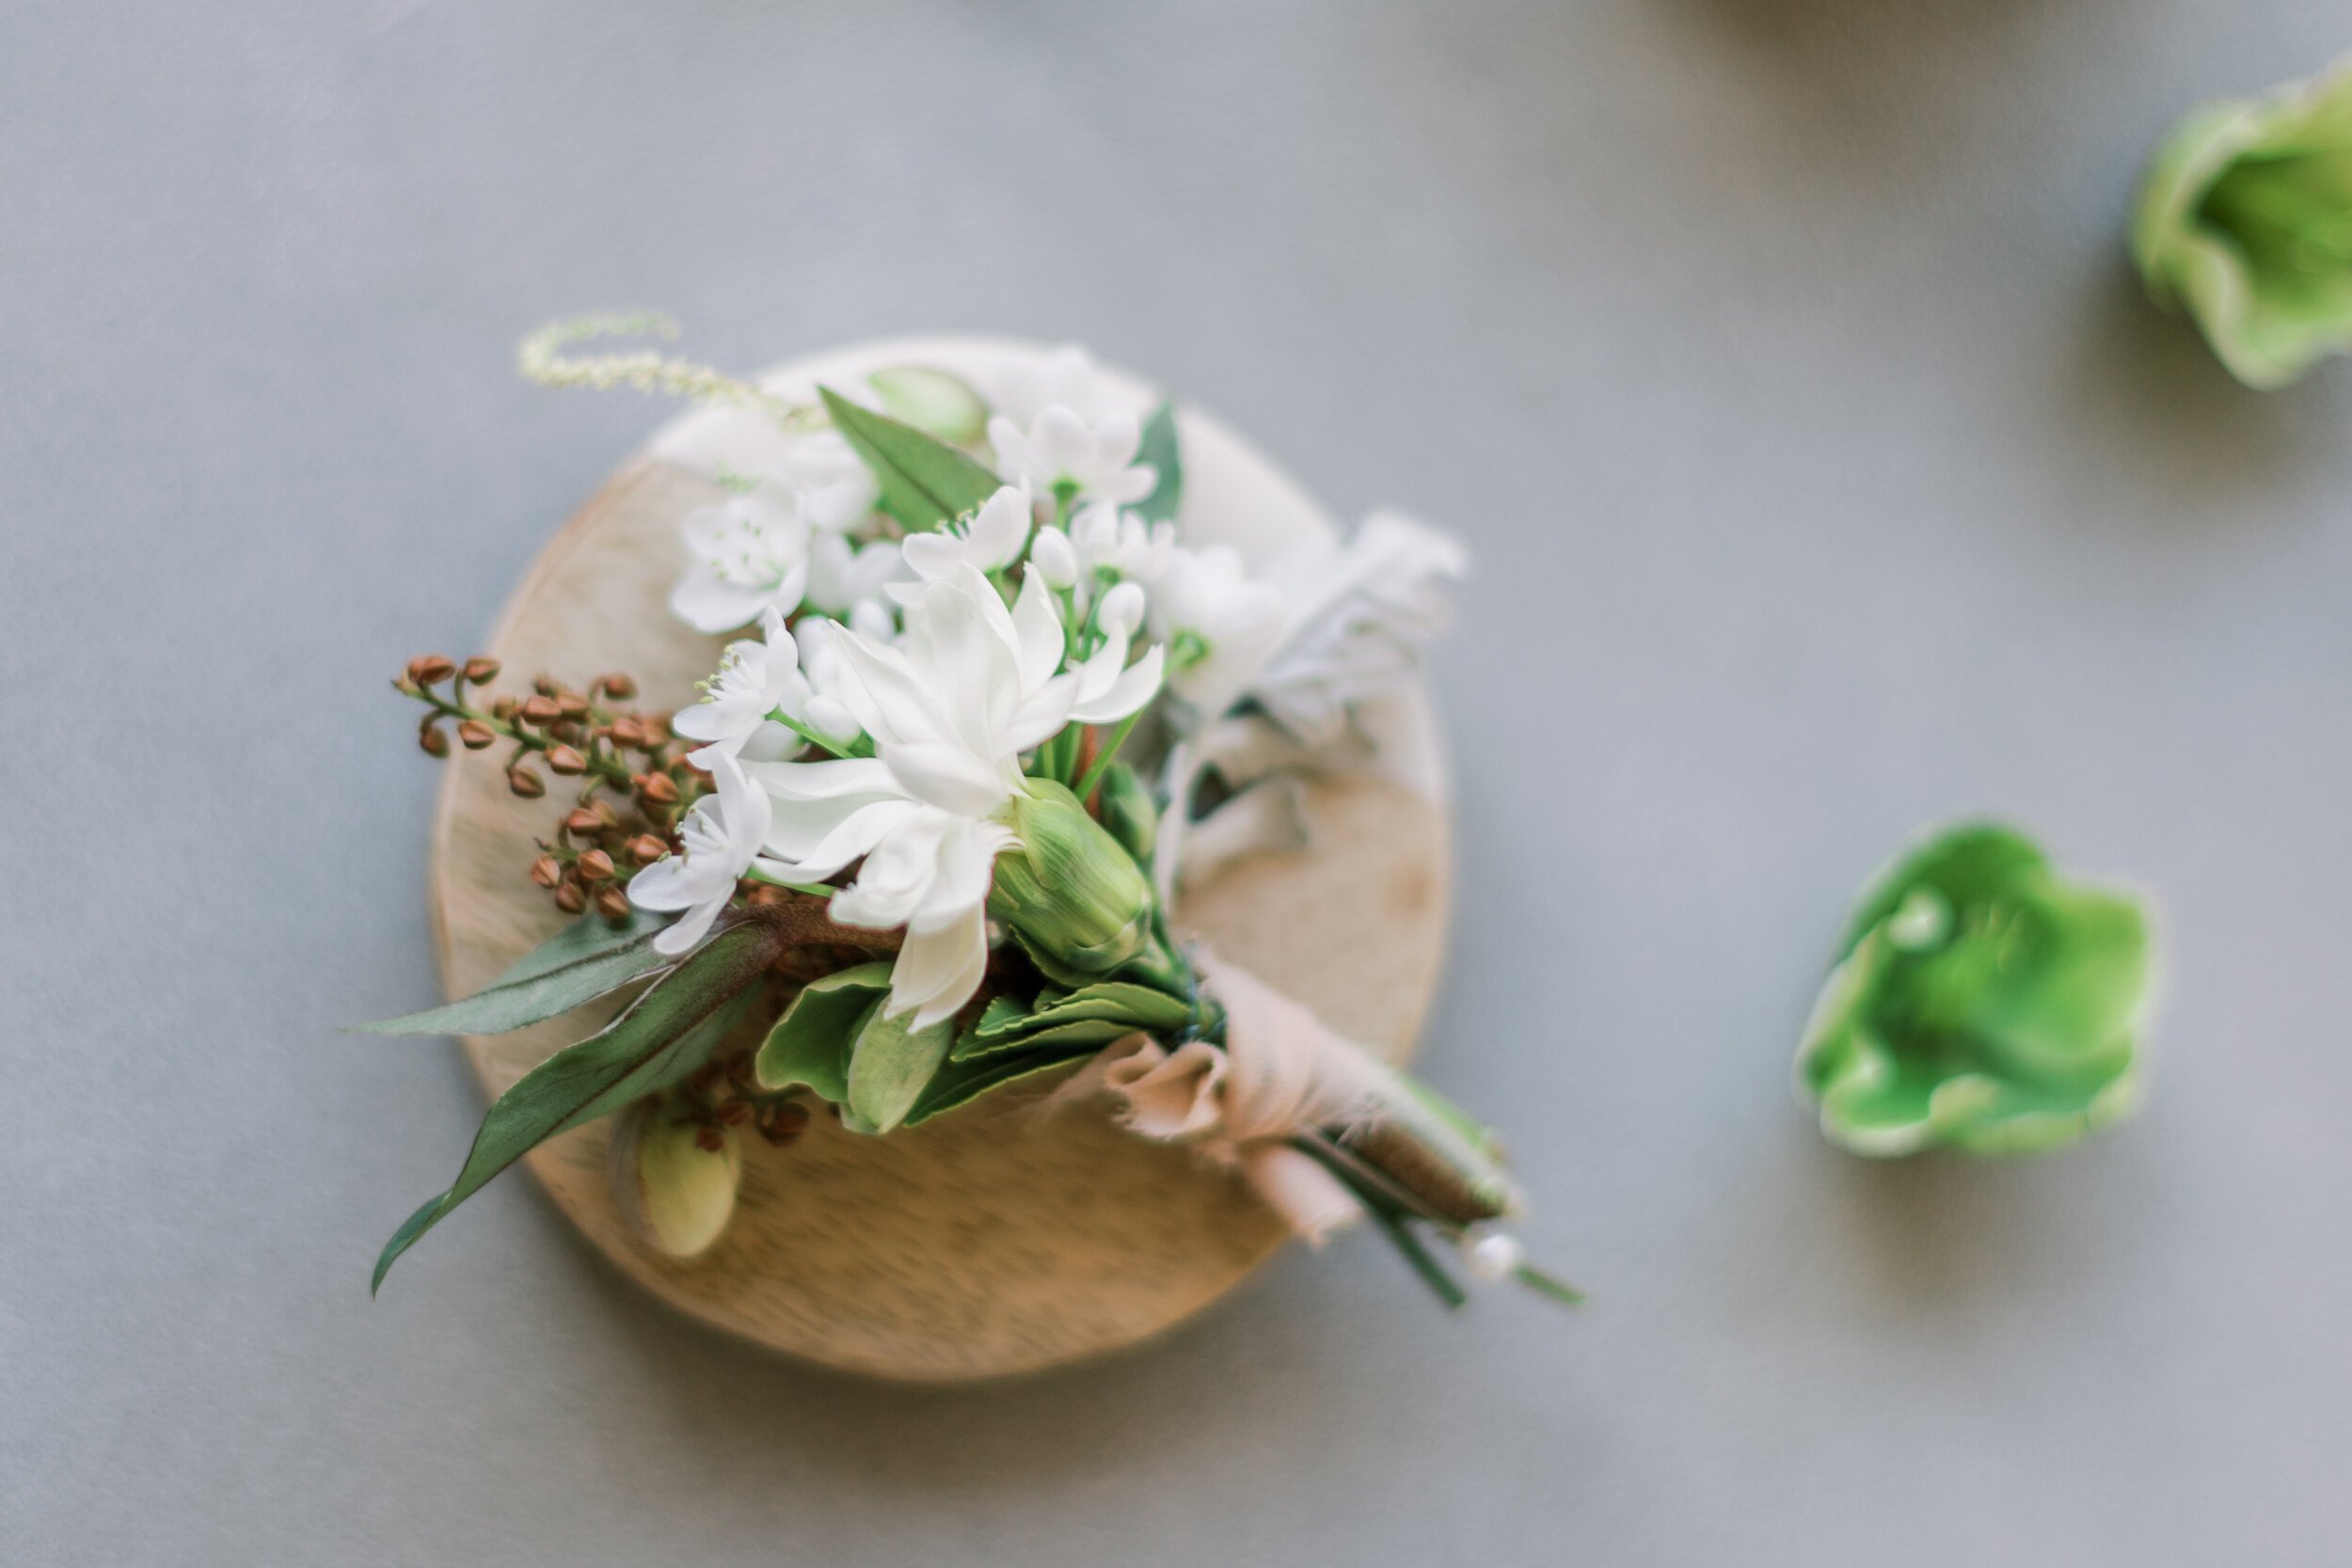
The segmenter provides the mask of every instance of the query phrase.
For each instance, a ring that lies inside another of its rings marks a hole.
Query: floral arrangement
[[[2132,236],[2133,255],[2152,293],[2162,303],[2186,309],[2231,373],[2253,388],[2273,388],[2297,378],[2322,357],[2352,346],[2352,65],[2339,65],[2311,82],[2287,85],[2263,100],[2228,100],[2206,104],[2181,120],[2153,155],[2139,191]]]
[[[1231,548],[1193,545],[1176,528],[1184,461],[1171,407],[1141,420],[1108,404],[1079,350],[1014,368],[985,390],[939,368],[899,366],[800,401],[654,351],[579,356],[587,339],[670,330],[654,318],[599,318],[550,327],[523,345],[524,372],[548,385],[629,386],[755,410],[786,437],[773,471],[722,474],[726,499],[686,516],[670,610],[701,633],[737,633],[690,706],[648,712],[626,673],[497,693],[493,660],[413,659],[395,688],[425,707],[420,739],[429,754],[500,749],[512,792],[534,800],[564,781],[548,836],[516,863],[574,922],[474,996],[370,1029],[495,1035],[626,994],[612,1022],[551,1055],[496,1100],[451,1188],[422,1205],[384,1247],[374,1278],[469,1196],[541,1141],[613,1116],[612,1179],[621,1209],[644,1242],[675,1258],[706,1250],[729,1223],[744,1135],[787,1144],[818,1115],[874,1137],[895,1135],[1017,1084],[1058,1080],[1043,1107],[1071,1114],[1098,1098],[1136,1136],[1184,1143],[1239,1172],[1296,1232],[1312,1239],[1366,1215],[1447,1302],[1465,1298],[1434,1237],[1470,1273],[1575,1298],[1497,1227],[1520,1202],[1491,1133],[1423,1085],[1380,1062],[1242,967],[1176,941],[1168,911],[1189,847],[1228,854],[1279,830],[1281,782],[1353,744],[1356,705],[1410,677],[1466,561],[1454,541],[1402,516],[1375,515],[1345,544],[1287,574],[1253,576]]]
[[[2010,829],[1976,823],[1935,833],[1876,878],[1861,897],[1798,1053],[1799,1085],[1819,1102],[1821,1129],[1832,1141],[1861,1155],[1901,1156],[1939,1144],[1977,1154],[2025,1153],[2059,1148],[2137,1108],[2140,1092],[2140,1046],[2153,989],[2152,927],[2143,899],[2121,891],[2083,886],[2062,879],[2035,844]]]

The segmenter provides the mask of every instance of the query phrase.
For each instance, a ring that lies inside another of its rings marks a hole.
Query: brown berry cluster
[[[575,800],[529,869],[532,881],[550,892],[559,910],[577,915],[592,906],[614,921],[629,913],[625,885],[635,870],[675,849],[677,824],[691,801],[709,787],[707,777],[684,760],[685,747],[671,734],[667,714],[621,707],[637,694],[636,683],[623,673],[604,673],[580,691],[541,674],[527,696],[489,695],[485,689],[501,672],[497,660],[478,656],[462,663],[430,654],[410,660],[393,688],[430,708],[420,725],[421,748],[437,758],[451,755],[451,732],[468,752],[504,746],[505,782],[516,797],[538,800],[548,791],[540,769],[578,783]]]
[[[725,1128],[749,1126],[771,1144],[780,1147],[792,1143],[805,1129],[812,1118],[798,1088],[774,1093],[761,1089],[755,1075],[753,1053],[746,1052],[723,1062],[708,1063],[682,1085],[682,1109],[701,1125],[696,1137],[700,1147],[714,1153],[723,1145]]]

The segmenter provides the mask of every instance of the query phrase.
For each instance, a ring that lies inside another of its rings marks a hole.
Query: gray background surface
[[[2144,308],[2120,257],[2129,184],[2148,143],[2196,98],[2307,73],[2349,41],[2342,8],[2305,0],[1589,0],[1520,5],[872,3],[174,3],[8,5],[0,19],[0,787],[11,821],[0,942],[0,1558],[13,1564],[1263,1563],[2338,1563],[2352,1560],[2352,736],[2345,724],[2352,373],[2264,399],[2230,384],[2186,328]],[[368,1302],[375,1247],[453,1169],[479,1107],[452,1049],[333,1033],[432,995],[420,868],[432,775],[384,682],[412,651],[465,653],[545,536],[667,409],[518,385],[509,344],[546,315],[653,302],[684,317],[692,347],[741,367],[868,334],[946,325],[1083,339],[1233,420],[1345,513],[1393,501],[1460,529],[1484,562],[1437,675],[1463,768],[1458,942],[1424,1065],[1506,1128],[1540,1205],[1530,1236],[1598,1297],[1575,1318],[1507,1296],[1446,1321],[1370,1237],[1281,1262],[1169,1341],[1102,1365],[979,1392],[879,1388],[779,1362],[675,1320],[607,1270],[525,1182],[498,1183]],[[1788,1052],[1855,884],[1923,821],[1978,808],[2014,814],[2074,863],[2159,889],[2174,954],[2152,1107],[2127,1130],[2043,1164],[1864,1165],[1824,1147],[1788,1091]]]

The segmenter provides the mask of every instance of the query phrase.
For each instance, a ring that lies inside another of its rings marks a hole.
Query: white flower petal
[[[1058,671],[1065,652],[1066,636],[1057,605],[1041,573],[1025,573],[1011,614],[1017,637],[1019,674],[1024,690],[1039,688]]]
[[[1165,647],[1155,644],[1136,662],[1123,670],[1104,691],[1071,708],[1071,720],[1087,723],[1104,723],[1119,721],[1145,706],[1158,691],[1163,674]]]
[[[881,757],[904,793],[924,803],[965,818],[985,818],[1001,806],[1012,791],[1001,773],[961,746],[916,743],[884,747]]]
[[[674,615],[699,632],[719,633],[734,629],[752,622],[769,603],[768,595],[760,591],[739,587],[724,580],[714,567],[696,565],[675,585],[668,603]]]
[[[976,906],[963,918],[935,930],[909,934],[894,966],[887,1012],[894,1017],[913,1009],[912,1028],[922,1029],[953,1017],[975,995],[986,973],[987,946],[984,911]]]

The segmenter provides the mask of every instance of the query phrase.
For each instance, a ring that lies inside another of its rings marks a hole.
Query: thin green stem
[[[1141,716],[1142,708],[1138,709],[1120,721],[1073,790],[1074,795],[1082,804],[1089,800]]]
[[[767,718],[783,725],[838,759],[849,760],[873,756],[874,752],[870,738],[861,735],[847,748],[788,715],[780,706],[770,713]]]

